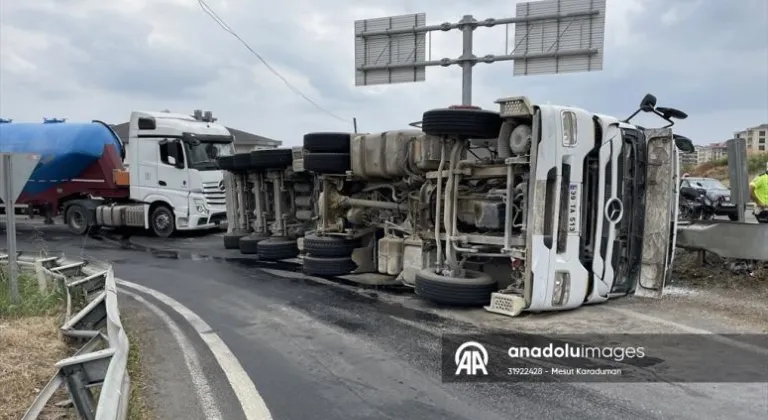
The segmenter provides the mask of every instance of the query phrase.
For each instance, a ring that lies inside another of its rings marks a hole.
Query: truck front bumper
[[[218,227],[225,227],[227,223],[227,218],[226,211],[213,211],[207,214],[194,214],[187,218],[177,218],[177,229],[182,231],[193,230],[199,230],[212,229]]]

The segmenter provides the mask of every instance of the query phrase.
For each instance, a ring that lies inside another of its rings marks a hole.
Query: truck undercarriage
[[[425,111],[419,130],[411,129],[368,134],[312,133],[305,135],[303,147],[293,151],[294,158],[268,170],[245,160],[262,159],[269,153],[289,154],[291,150],[257,151],[233,157],[221,166],[232,173],[227,195],[230,230],[224,244],[271,260],[296,257],[301,250],[304,273],[329,276],[370,273],[388,276],[415,289],[417,296],[439,303],[457,305],[488,305],[487,310],[513,315],[526,311],[564,310],[633,293],[639,288],[657,291],[663,283],[671,261],[670,220],[675,208],[671,200],[676,168],[671,162],[676,152],[670,130],[645,130],[612,118],[569,107],[532,106],[526,98],[499,99],[500,113],[465,106]],[[295,250],[278,255],[251,245],[278,241],[296,243]]]

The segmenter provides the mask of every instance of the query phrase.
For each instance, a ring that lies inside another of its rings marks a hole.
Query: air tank
[[[18,123],[7,120],[0,120],[0,153],[31,153],[40,155],[40,163],[33,172],[22,193],[33,195],[40,193],[59,183],[63,183],[75,178],[102,157],[106,146],[113,145],[117,153],[124,159],[124,151],[122,143],[114,131],[106,124],[101,122],[79,123],[69,123],[59,119],[45,119],[43,123]]]

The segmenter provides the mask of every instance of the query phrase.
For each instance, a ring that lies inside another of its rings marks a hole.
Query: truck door
[[[186,169],[187,163],[185,156],[183,144],[180,140],[169,139],[159,140],[159,154],[157,174],[157,185],[155,194],[165,198],[173,207],[174,212],[177,217],[186,217],[188,214],[188,207],[190,190],[189,186],[188,173]]]
[[[644,235],[642,249],[642,263],[638,287],[635,293],[658,298],[662,296],[665,283],[671,273],[677,217],[677,191],[678,170],[676,150],[671,128],[645,130],[647,142],[647,173],[645,195],[645,212]]]

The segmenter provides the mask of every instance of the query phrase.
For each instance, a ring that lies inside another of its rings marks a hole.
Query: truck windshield
[[[185,143],[188,162],[190,168],[201,170],[214,170],[219,169],[215,159],[222,156],[228,156],[234,154],[234,147],[232,142],[216,142],[204,141],[197,144]]]

